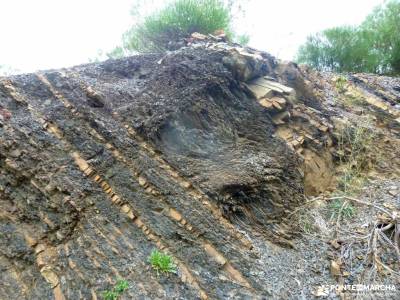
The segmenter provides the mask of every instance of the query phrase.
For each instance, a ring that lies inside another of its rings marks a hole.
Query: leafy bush
[[[166,49],[171,41],[176,41],[184,37],[190,36],[191,33],[196,32],[204,34],[212,33],[217,30],[223,30],[229,35],[231,35],[231,18],[229,9],[224,4],[222,0],[175,0],[162,9],[144,18],[143,22],[127,31],[123,36],[123,46],[115,49],[110,55],[120,55],[124,52],[128,52],[136,51],[141,52],[162,51]]]
[[[162,253],[157,250],[153,250],[150,255],[149,257],[149,261],[153,269],[157,271],[157,275],[159,272],[166,273],[176,273],[176,266],[173,261],[172,257],[166,254]]]
[[[117,300],[129,286],[129,283],[125,280],[121,280],[123,279],[119,280],[118,280],[116,284],[112,290],[108,290],[103,292],[103,298],[106,300]]]
[[[297,56],[297,61],[301,63],[306,63],[320,70],[329,70],[341,72],[348,72],[396,73],[400,74],[400,0],[391,0],[384,5],[377,7],[364,21],[360,26],[353,27],[345,26],[332,28],[309,36],[305,44],[300,47]]]

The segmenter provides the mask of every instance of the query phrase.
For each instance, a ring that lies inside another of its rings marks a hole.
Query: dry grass
[[[339,264],[341,273],[337,282],[343,284],[344,280],[350,276],[355,284],[382,284],[388,276],[395,280],[400,280],[400,252],[399,248],[400,232],[400,211],[392,207],[388,209],[386,204],[382,203],[372,195],[369,201],[343,195],[334,197],[322,196],[310,199],[290,215],[291,220],[297,223],[304,236],[308,239],[320,239],[330,243],[333,251],[329,259],[333,260]],[[321,256],[328,255],[321,252]]]
[[[371,121],[367,116],[361,117],[356,121],[344,123],[342,127],[338,129],[337,135],[338,151],[340,167],[339,166],[340,173],[338,179],[338,191],[346,195],[355,194],[360,191],[367,179],[365,174],[371,166],[371,161],[376,155],[376,150],[373,142],[376,137]]]

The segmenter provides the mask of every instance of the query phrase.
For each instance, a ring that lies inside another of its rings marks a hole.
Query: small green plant
[[[340,217],[347,218],[347,219],[351,218],[355,215],[356,211],[356,209],[351,203],[347,202],[346,203],[342,200],[337,200],[333,201],[330,205],[331,217]]]
[[[250,40],[250,36],[247,34],[244,34],[237,36],[235,39],[236,42],[243,46],[249,45],[248,44]]]
[[[307,208],[309,207],[300,207],[297,209],[298,213],[299,214],[296,214],[295,222],[297,222],[298,227],[300,231],[306,234],[311,234],[315,233],[316,229],[314,225],[314,218],[311,213],[311,211]]]
[[[103,292],[103,296],[104,300],[117,300],[129,286],[129,283],[125,280],[119,279],[113,288],[112,290],[107,290]]]
[[[157,274],[162,273],[176,273],[176,265],[175,265],[171,256],[163,253],[157,250],[153,250],[150,255],[148,260],[151,265],[153,269],[157,271]]]
[[[347,78],[344,76],[340,76],[336,79],[335,83],[336,87],[340,93],[342,93],[346,91]]]
[[[304,219],[306,220],[301,220],[301,222],[302,230],[307,234],[312,234],[315,230],[314,226],[311,222],[310,220]]]

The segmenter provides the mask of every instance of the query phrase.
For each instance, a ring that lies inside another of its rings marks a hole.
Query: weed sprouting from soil
[[[107,290],[103,292],[103,296],[104,300],[117,300],[129,286],[129,283],[125,280],[119,279],[115,285],[112,290]]]
[[[151,265],[153,269],[157,271],[157,274],[162,273],[168,274],[169,273],[175,273],[177,272],[175,263],[173,261],[172,257],[157,250],[153,250],[150,255],[148,260]]]
[[[332,218],[336,218],[341,217],[349,219],[355,216],[356,210],[356,209],[352,204],[348,202],[344,202],[343,200],[338,199],[334,201],[330,204],[331,219]]]
[[[345,76],[342,75],[337,78],[336,78],[334,82],[334,86],[336,89],[338,93],[338,100],[346,107],[351,108],[349,109],[356,107],[364,107],[368,105],[363,96],[363,95],[360,94],[355,90],[354,89],[349,81]]]
[[[340,93],[342,93],[346,91],[346,85],[348,81],[346,77],[344,76],[339,76],[335,81],[335,86]]]

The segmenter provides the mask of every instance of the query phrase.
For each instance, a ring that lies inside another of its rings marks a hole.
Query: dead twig
[[[338,233],[340,225],[341,215],[343,210],[349,201],[375,208],[382,213],[386,215],[384,223],[376,221],[372,224],[372,229],[370,233],[367,237],[369,238],[367,253],[371,260],[375,269],[379,271],[383,269],[400,277],[400,273],[387,266],[380,258],[379,249],[386,249],[387,245],[395,251],[400,269],[400,251],[399,247],[400,237],[400,221],[399,214],[395,211],[391,212],[381,206],[352,197],[343,195],[334,197],[324,198],[327,200],[339,200],[337,199],[345,200],[341,206],[336,220],[335,237]],[[393,229],[394,226],[393,240],[385,234],[388,230]],[[312,199],[310,202],[321,199],[320,197]]]

